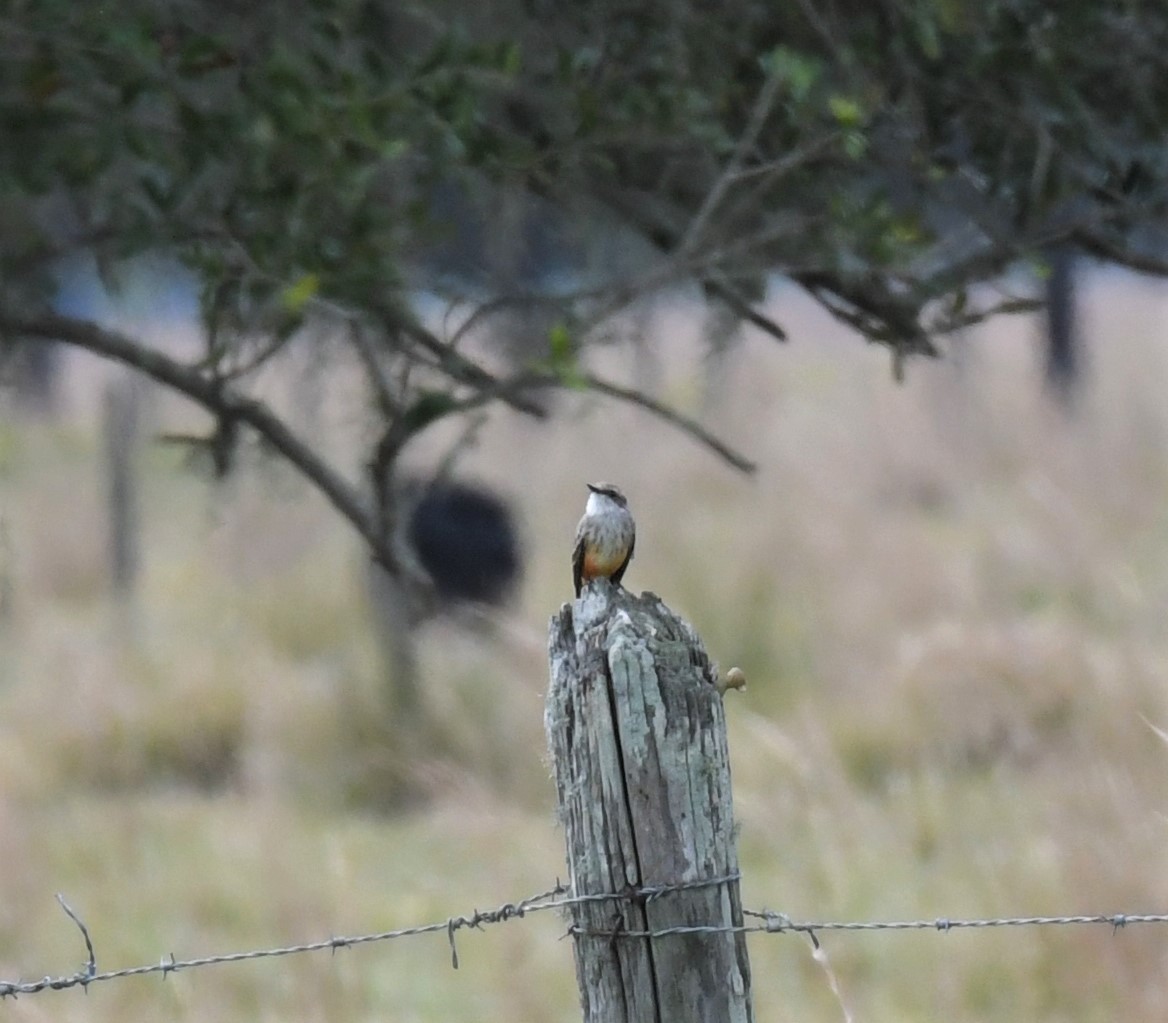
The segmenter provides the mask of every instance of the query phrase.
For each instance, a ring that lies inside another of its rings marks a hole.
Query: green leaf
[[[929,61],[939,61],[941,54],[941,42],[938,26],[935,18],[936,10],[926,10],[922,8],[917,10],[914,25],[916,40],[922,52]]]
[[[854,98],[838,94],[834,94],[828,98],[828,107],[832,115],[841,127],[852,128],[862,124],[865,119],[865,115],[861,106]]]
[[[548,336],[548,356],[546,367],[558,380],[562,386],[582,390],[586,386],[577,358],[578,346],[570,328],[565,322],[559,321],[550,330]]]
[[[807,96],[821,74],[822,66],[818,60],[785,46],[778,46],[765,57],[763,63],[766,70],[786,84],[790,93],[795,100],[802,100]]]
[[[498,61],[500,70],[505,74],[513,77],[518,75],[522,68],[522,52],[518,42],[511,41],[502,44]]]
[[[862,158],[866,155],[868,148],[868,139],[866,135],[859,131],[848,131],[845,135],[843,141],[844,150],[847,155],[854,160],[858,160]]]
[[[550,361],[554,364],[558,364],[575,361],[575,345],[569,328],[563,321],[559,321],[550,329],[548,339]]]
[[[306,273],[284,289],[280,297],[281,304],[285,311],[295,314],[299,314],[311,299],[315,297],[319,291],[320,285],[319,275],[312,273]]]

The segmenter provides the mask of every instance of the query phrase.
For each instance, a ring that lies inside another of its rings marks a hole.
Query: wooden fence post
[[[115,598],[128,603],[133,597],[139,569],[140,554],[139,485],[136,462],[139,437],[140,383],[126,376],[120,376],[106,386],[103,404],[103,427],[107,489],[109,553],[112,587]]]
[[[603,581],[588,584],[582,597],[552,617],[549,630],[550,684],[547,700],[546,723],[566,841],[571,896],[626,892],[627,898],[581,902],[572,906],[575,957],[585,1023],[662,1023],[749,1023],[753,1018],[745,934],[726,930],[742,924],[725,718],[714,670],[695,631],[649,592],[636,597]],[[637,938],[634,932],[709,926],[712,930]],[[654,887],[687,886],[653,895]]]

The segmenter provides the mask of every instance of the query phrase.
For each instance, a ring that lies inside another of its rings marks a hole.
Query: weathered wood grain
[[[587,585],[581,598],[552,617],[549,632],[550,683],[546,719],[573,895],[594,894],[736,876],[738,868],[724,714],[713,668],[696,633],[651,593],[636,597],[601,581]],[[627,1022],[745,1023],[753,1019],[745,936],[731,933],[699,933],[647,939],[575,935],[575,958],[586,1023]],[[639,899],[588,903],[573,907],[574,925],[585,932],[643,931],[682,926],[732,927],[743,923],[737,880]]]

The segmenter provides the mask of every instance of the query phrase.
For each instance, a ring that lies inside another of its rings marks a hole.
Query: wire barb
[[[79,929],[84,940],[87,952],[87,960],[80,974],[83,978],[80,982],[87,991],[87,983],[96,975],[96,959],[94,946],[88,928],[68,903],[62,894],[58,892],[55,897],[65,913]]]
[[[456,943],[455,938],[455,933],[457,926],[456,919],[452,916],[447,923],[448,940],[450,944],[452,968],[456,970],[459,968],[459,963]]]

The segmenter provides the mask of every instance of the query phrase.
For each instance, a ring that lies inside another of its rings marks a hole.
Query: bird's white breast
[[[585,511],[585,516],[603,515],[622,511],[621,507],[608,495],[601,493],[591,492],[587,500]]]

